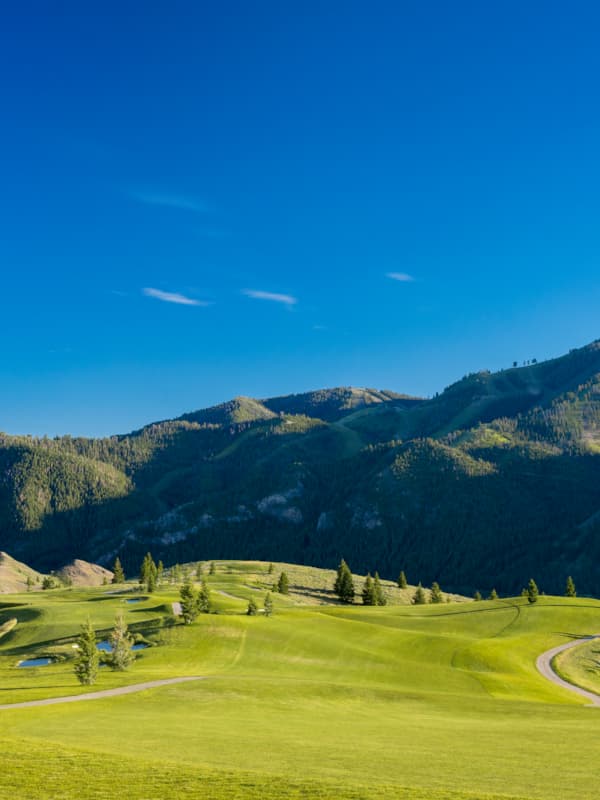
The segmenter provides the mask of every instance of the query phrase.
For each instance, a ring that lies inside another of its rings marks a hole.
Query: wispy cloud
[[[144,204],[160,206],[198,213],[205,213],[209,211],[207,204],[201,199],[196,197],[185,195],[147,191],[134,190],[129,193],[134,199]]]
[[[289,306],[295,305],[298,301],[296,297],[290,295],[256,290],[245,289],[241,292],[248,297],[255,299],[264,300],[280,303]]]
[[[172,303],[181,305],[205,307],[211,304],[210,303],[192,298],[186,296],[178,293],[172,293],[153,288],[144,288],[142,291],[144,295],[165,302]]]
[[[404,282],[412,282],[415,280],[414,277],[409,274],[405,273],[395,272],[388,272],[385,276],[395,281]]]

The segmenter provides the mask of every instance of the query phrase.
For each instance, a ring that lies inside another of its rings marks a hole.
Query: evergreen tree
[[[270,617],[273,613],[273,601],[270,592],[267,592],[264,601],[264,613],[266,617]]]
[[[108,662],[113,670],[120,671],[125,671],[135,659],[135,656],[131,649],[133,644],[133,639],[128,630],[127,624],[125,622],[123,612],[119,611],[116,616],[114,628],[110,635],[109,640],[112,650]]]
[[[269,565],[267,572],[268,575],[273,574],[274,568],[274,566],[272,562]]]
[[[140,570],[140,576],[139,581],[140,585],[145,586],[147,592],[152,593],[156,588],[158,569],[149,551],[144,558]]]
[[[142,586],[146,584],[148,572],[148,565],[150,554],[151,553],[147,553],[144,558],[141,564],[138,582]]]
[[[430,599],[430,603],[434,604],[438,604],[443,602],[443,595],[440,587],[438,583],[434,581],[431,586]]]
[[[216,572],[216,566],[214,561],[211,561],[209,572],[210,575],[214,575]]]
[[[181,566],[177,563],[171,568],[171,579],[172,583],[178,585],[181,581]]]
[[[491,600],[497,600],[498,598],[498,594],[495,588],[493,588],[492,591],[491,591],[488,599]]]
[[[150,569],[147,579],[146,584],[146,590],[148,593],[152,593],[156,590],[157,577],[157,573],[155,565],[154,569]]]
[[[334,586],[335,591],[341,601],[349,604],[353,603],[355,594],[355,589],[352,577],[352,574],[344,559],[342,559],[338,568],[336,580]]]
[[[478,602],[482,600],[483,599],[480,591],[478,590],[476,590],[473,597],[474,601]]]
[[[246,614],[250,616],[254,616],[258,614],[258,609],[256,603],[253,598],[250,598],[250,599],[248,603],[247,610]]]
[[[387,603],[387,599],[384,593],[383,588],[381,585],[380,578],[378,573],[376,570],[374,577],[373,585],[374,603],[377,606],[385,606]]]
[[[191,582],[188,579],[182,586],[180,590],[180,601],[182,614],[185,624],[190,624],[197,618],[199,611],[199,598]]]
[[[406,575],[405,575],[404,571],[401,571],[398,578],[397,583],[399,588],[402,589],[406,589],[408,584],[407,583]]]
[[[81,632],[77,641],[78,647],[78,654],[74,666],[74,671],[80,683],[86,685],[93,685],[97,678],[99,663],[99,653],[96,644],[96,635],[89,618],[86,623],[81,626]]]
[[[203,572],[203,567],[202,562],[198,562],[196,568],[196,578],[197,582],[202,580]]]
[[[204,578],[201,582],[201,587],[198,596],[198,606],[201,613],[210,613],[211,609],[211,597],[210,590]]]
[[[527,596],[528,602],[532,604],[537,602],[539,595],[539,591],[537,586],[533,578],[531,578],[528,584],[527,591]]]
[[[568,576],[566,584],[565,593],[565,597],[576,597],[577,594],[575,585],[573,580],[571,576]]]
[[[375,605],[375,597],[373,580],[368,572],[365,582],[362,593],[362,600],[364,605],[372,606]]]
[[[125,575],[119,557],[116,557],[113,568],[113,573],[112,584],[120,584],[125,582]]]
[[[164,570],[164,565],[161,559],[159,561],[156,568],[156,584],[159,585],[162,581]]]
[[[289,595],[289,580],[287,574],[284,572],[282,572],[278,580],[277,585],[277,590],[280,594]]]
[[[27,592],[29,592],[33,589],[34,582],[31,576],[29,575],[28,574],[26,581],[26,588]]]
[[[422,587],[421,581],[419,582],[415,592],[413,596],[412,603],[416,605],[426,604],[427,600],[426,595]]]

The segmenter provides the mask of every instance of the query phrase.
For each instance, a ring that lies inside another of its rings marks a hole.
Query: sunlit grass
[[[217,573],[209,578],[217,614],[201,615],[193,626],[171,625],[170,603],[177,598],[177,587],[166,586],[140,604],[128,604],[99,590],[74,590],[6,598],[26,605],[0,610],[0,625],[7,616],[20,618],[17,627],[0,641],[0,703],[79,693],[70,660],[33,670],[16,669],[17,661],[60,645],[68,656],[69,641],[88,614],[99,631],[109,629],[117,609],[156,645],[142,652],[129,673],[102,670],[94,690],[174,676],[203,675],[207,679],[93,702],[0,712],[3,767],[0,797],[92,798],[113,796],[106,776],[123,775],[129,797],[284,798],[399,798],[430,799],[590,797],[595,793],[591,765],[596,763],[600,713],[585,706],[585,700],[550,684],[535,671],[536,655],[573,635],[600,631],[600,602],[543,598],[532,607],[524,600],[426,606],[350,607],[303,603],[301,592],[286,598],[275,595],[276,614],[271,618],[245,616],[248,596],[255,596],[260,607],[263,590],[277,577],[281,564],[269,576],[266,564],[216,562]],[[325,584],[331,576],[314,571],[312,581]]]

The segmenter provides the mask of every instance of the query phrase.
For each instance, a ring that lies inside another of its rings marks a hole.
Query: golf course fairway
[[[548,681],[536,671],[536,657],[559,644],[600,631],[600,602],[591,599],[542,597],[532,605],[524,598],[438,605],[369,607],[315,603],[313,590],[273,596],[276,611],[272,617],[245,615],[249,598],[254,597],[260,608],[271,579],[266,565],[218,562],[216,574],[208,576],[214,614],[201,614],[191,626],[172,619],[172,603],[179,599],[178,586],[164,585],[134,605],[108,587],[2,595],[0,624],[18,620],[0,639],[0,705],[67,696],[177,678],[202,678],[84,702],[0,710],[1,798],[175,798],[274,800],[278,798],[399,798],[403,800],[496,800],[504,798],[596,797],[600,757],[600,708],[588,708],[585,699]],[[100,639],[106,635],[120,609],[132,631],[149,643],[126,673],[103,668],[94,687],[80,686],[73,673],[74,641],[89,616]],[[40,668],[18,669],[21,659],[51,655],[56,661]],[[589,677],[587,689],[600,691],[600,674]]]

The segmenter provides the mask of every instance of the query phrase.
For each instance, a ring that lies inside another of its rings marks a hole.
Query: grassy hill
[[[430,400],[370,389],[339,388],[261,400],[244,398],[145,427],[131,434],[103,439],[0,437],[0,546],[41,570],[50,570],[77,556],[109,566],[118,554],[128,571],[136,570],[147,549],[167,564],[207,557],[272,558],[333,568],[343,555],[358,572],[375,571],[392,580],[403,568],[413,582],[438,580],[444,588],[464,594],[496,588],[504,593],[517,593],[533,574],[546,592],[561,592],[567,575],[572,574],[582,594],[598,594],[600,572],[600,341],[556,359],[505,370],[468,375]]]
[[[4,594],[11,593],[26,592],[29,578],[29,588],[34,589],[40,589],[43,576],[38,572],[27,565],[14,559],[8,554],[4,552],[0,552],[0,593]]]
[[[128,585],[119,596],[100,589],[75,589],[9,597],[0,610],[0,622],[17,617],[17,626],[0,640],[0,704],[83,692],[72,675],[71,644],[81,622],[90,616],[100,639],[108,632],[117,609],[123,609],[131,627],[150,644],[127,674],[102,669],[95,690],[169,677],[199,675],[203,680],[93,702],[0,711],[3,764],[0,798],[102,798],[108,796],[107,775],[122,775],[132,800],[153,796],[263,799],[283,798],[441,800],[531,800],[572,795],[586,800],[596,795],[593,776],[600,717],[578,697],[548,682],[535,671],[536,655],[570,637],[599,630],[600,601],[543,597],[533,607],[523,599],[418,607],[399,605],[371,608],[315,602],[310,592],[329,581],[331,575],[300,567],[293,582],[300,591],[287,598],[275,595],[275,615],[271,618],[245,616],[248,598],[255,595],[260,606],[270,579],[266,563],[218,562],[216,574],[207,576],[216,613],[200,616],[192,626],[172,625],[171,603],[178,598],[177,587],[166,584],[139,603],[129,604]],[[27,656],[51,653],[65,660],[34,670],[17,669],[16,662]]]
[[[88,586],[100,586],[111,582],[113,575],[111,571],[104,568],[99,565],[90,563],[80,559],[74,559],[72,562],[64,566],[56,573],[58,578],[66,584],[79,587]]]

